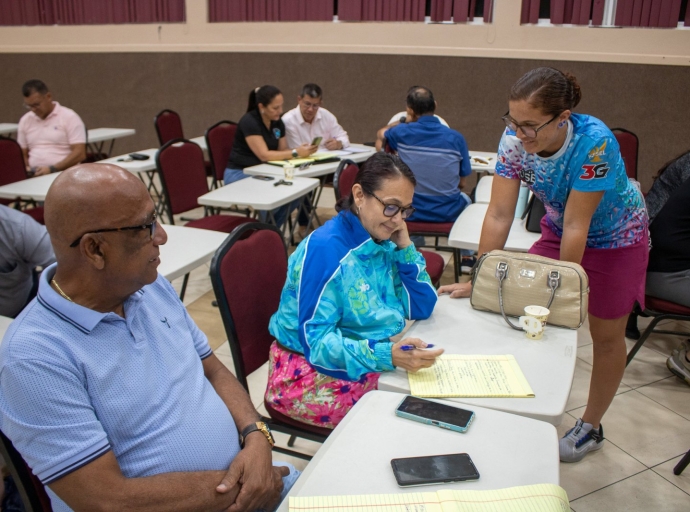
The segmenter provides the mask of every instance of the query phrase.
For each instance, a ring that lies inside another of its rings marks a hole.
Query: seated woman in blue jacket
[[[425,261],[410,240],[404,219],[413,213],[412,203],[415,179],[411,171],[397,156],[378,152],[364,163],[356,178],[349,197],[344,197],[338,205],[339,214],[305,239],[289,259],[288,272],[278,311],[272,317],[269,328],[276,340],[271,347],[266,401],[278,412],[302,422],[321,427],[334,428],[363,394],[376,388],[380,373],[401,367],[411,372],[431,366],[443,350],[424,350],[426,343],[411,337],[393,344],[390,338],[404,331],[406,320],[426,319],[431,315],[437,299],[437,294],[426,271]]]

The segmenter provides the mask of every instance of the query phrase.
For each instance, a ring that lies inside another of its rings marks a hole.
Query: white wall
[[[0,27],[0,53],[140,52],[252,52],[361,53],[458,56],[561,60],[690,66],[690,29],[665,29],[520,26],[520,0],[495,0],[494,23],[484,24],[364,23],[296,22],[270,23],[208,23],[207,0],[187,0],[187,22],[183,24],[25,27]]]

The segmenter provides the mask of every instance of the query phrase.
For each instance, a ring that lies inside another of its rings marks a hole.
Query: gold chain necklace
[[[66,294],[63,291],[55,280],[56,279],[52,279],[51,282],[62,297],[66,299],[71,302],[73,302],[73,300]]]

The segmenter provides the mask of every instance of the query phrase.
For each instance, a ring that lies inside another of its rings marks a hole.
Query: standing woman
[[[317,148],[306,144],[293,148],[288,148],[286,137],[286,129],[281,117],[283,110],[283,95],[277,87],[270,85],[265,85],[250,91],[247,112],[242,117],[238,125],[233,145],[224,175],[224,181],[226,185],[250,176],[243,172],[244,168],[260,164],[270,160],[282,160],[300,157],[305,157],[315,152]],[[273,213],[278,226],[282,225],[289,211],[299,204],[277,208]]]
[[[578,462],[589,452],[603,447],[604,436],[601,419],[611,403],[622,378],[626,362],[625,327],[627,318],[636,300],[644,307],[645,274],[648,258],[647,215],[643,198],[635,184],[628,180],[617,141],[603,122],[591,116],[572,113],[582,97],[575,77],[552,68],[542,67],[530,71],[515,83],[510,91],[509,111],[503,118],[507,127],[501,139],[490,203],[483,225],[479,247],[479,254],[504,247],[512,223],[521,181],[525,182],[546,207],[546,214],[541,222],[542,236],[528,252],[583,265],[590,279],[589,322],[593,343],[594,357],[588,403],[584,414],[560,441],[560,459],[565,462]],[[439,293],[450,293],[452,298],[469,297],[471,290],[471,282],[440,287]]]

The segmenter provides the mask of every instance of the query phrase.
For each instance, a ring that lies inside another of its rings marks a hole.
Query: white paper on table
[[[349,146],[345,151],[349,152],[350,153],[364,153],[368,152],[375,151],[375,148],[373,147],[362,148],[353,146]]]
[[[340,157],[347,156],[351,154],[352,154],[352,152],[348,150],[328,150],[324,151],[318,151],[313,155],[327,154]]]

